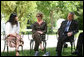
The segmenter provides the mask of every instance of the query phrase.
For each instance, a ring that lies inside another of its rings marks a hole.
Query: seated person
[[[74,38],[74,33],[75,35],[78,31],[78,25],[77,21],[74,20],[74,13],[70,12],[68,15],[68,20],[63,21],[59,29],[58,30],[58,34],[59,36],[57,46],[57,50],[56,48],[57,53],[56,56],[61,56],[62,48],[63,44],[67,41],[72,41]]]
[[[6,38],[8,41],[8,45],[11,47],[15,47],[16,49],[16,56],[19,56],[19,51],[18,50],[19,46],[23,44],[23,42],[20,35],[19,36],[20,27],[20,23],[19,25],[17,14],[13,13],[14,14],[11,14],[9,19],[6,24],[6,29],[5,30],[6,34]]]
[[[71,54],[75,54],[79,56],[82,56],[83,52],[82,54],[83,50],[83,32],[81,33],[80,34],[78,38],[76,50]]]
[[[45,21],[44,23],[43,19],[42,21],[43,15],[42,13],[37,13],[36,18],[37,16],[37,22],[34,23],[32,27],[32,33],[33,31],[32,37],[35,41],[35,46],[34,50],[36,51],[35,56],[38,56],[38,52],[39,44],[42,51],[43,49],[44,51],[44,47],[42,47],[42,40],[45,40],[45,35],[47,31],[47,25]]]

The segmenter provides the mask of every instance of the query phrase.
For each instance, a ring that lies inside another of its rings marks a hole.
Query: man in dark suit
[[[61,56],[62,48],[63,44],[67,41],[71,41],[74,40],[74,33],[75,35],[78,31],[78,22],[74,20],[74,13],[72,12],[71,11],[68,15],[67,20],[63,21],[59,29],[58,30],[58,34],[59,36],[57,46],[57,50],[56,48],[57,53],[56,56]]]

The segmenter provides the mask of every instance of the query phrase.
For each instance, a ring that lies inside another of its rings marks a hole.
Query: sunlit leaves
[[[9,18],[9,17],[12,12],[16,12],[18,15],[20,23],[21,21],[21,25],[24,29],[27,25],[27,21],[30,20],[30,25],[36,21],[36,14],[37,12],[41,12],[45,15],[44,16],[43,20],[47,22],[48,23],[48,27],[52,27],[50,26],[56,27],[54,24],[56,24],[56,21],[60,18],[68,19],[67,18],[67,14],[70,12],[74,12],[76,16],[76,19],[78,19],[82,21],[83,17],[82,19],[83,15],[83,1],[1,1],[1,14],[2,12],[5,16],[5,18],[6,22]],[[51,20],[52,22],[53,24],[51,24]]]

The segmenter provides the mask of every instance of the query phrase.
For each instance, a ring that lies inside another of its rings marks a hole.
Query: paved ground
[[[47,35],[46,38],[48,36],[47,44],[47,48],[52,47],[56,47],[57,45],[57,36],[55,35]],[[30,49],[30,40],[28,39],[28,35],[24,35],[23,37],[24,43],[23,49],[26,50]],[[2,52],[4,47],[4,43],[3,36],[1,36],[1,52]],[[10,51],[14,51],[16,49],[12,48],[9,48]],[[29,38],[32,39],[32,37],[33,36],[29,35]],[[77,39],[76,38],[75,45],[77,43]],[[70,43],[68,43],[68,46],[70,46]],[[21,46],[19,49],[21,50]]]

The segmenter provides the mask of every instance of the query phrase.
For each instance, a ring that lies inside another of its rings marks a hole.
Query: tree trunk
[[[53,33],[53,10],[51,10],[50,13],[51,25],[51,30]]]

